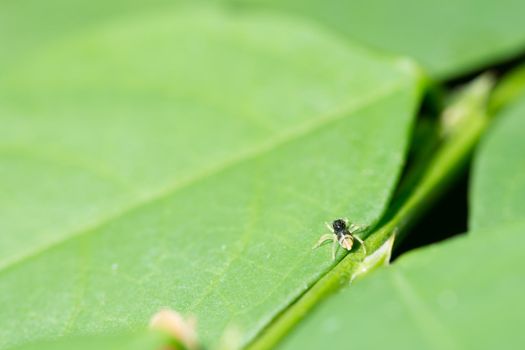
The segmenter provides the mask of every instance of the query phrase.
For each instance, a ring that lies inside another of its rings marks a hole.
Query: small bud
[[[196,331],[195,332],[196,324],[196,319],[193,317],[189,317],[185,320],[178,312],[166,309],[160,311],[153,316],[150,322],[150,328],[156,330],[164,332],[174,338],[188,350],[198,350],[198,345]]]

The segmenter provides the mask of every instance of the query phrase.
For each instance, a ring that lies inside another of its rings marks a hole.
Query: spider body
[[[366,256],[366,248],[363,241],[358,237],[353,234],[363,231],[365,228],[361,226],[353,224],[349,225],[348,219],[335,219],[331,224],[327,223],[325,224],[332,233],[330,234],[325,234],[321,236],[318,242],[314,247],[314,249],[320,246],[327,241],[333,241],[332,250],[332,257],[335,261],[335,256],[338,245],[349,251],[353,248],[354,240],[360,241]]]

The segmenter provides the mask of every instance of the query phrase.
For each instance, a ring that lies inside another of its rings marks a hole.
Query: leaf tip
[[[389,265],[393,247],[393,246],[397,232],[397,229],[395,229],[392,235],[376,250],[371,254],[365,257],[363,261],[359,265],[359,266],[351,276],[351,282],[355,279],[364,275],[371,271],[380,266]]]

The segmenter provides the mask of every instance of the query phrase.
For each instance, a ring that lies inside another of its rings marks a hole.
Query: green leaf
[[[524,160],[525,148],[525,140],[523,136],[525,131],[525,95],[522,94],[515,102],[507,106],[498,116],[493,129],[487,134],[475,159],[473,174],[473,182],[470,193],[471,213],[469,220],[469,226],[474,229],[481,229],[487,227],[496,228],[505,223],[511,223],[522,218],[525,207],[525,164]]]
[[[344,290],[329,300],[308,317],[279,349],[377,349],[381,348],[398,349],[493,349],[503,346],[507,348],[519,348],[525,341],[525,336],[522,330],[523,318],[523,291],[525,287],[525,274],[522,269],[525,223],[518,224],[471,234],[406,254],[389,267],[372,275],[349,289]]]
[[[522,29],[522,15],[525,11],[525,2],[518,0],[491,1],[487,0],[449,0],[445,1],[427,0],[414,1],[410,0],[393,1],[385,0],[354,1],[326,0],[228,0],[237,4],[275,8],[307,16],[336,30],[352,40],[356,39],[377,48],[414,57],[435,77],[443,79],[467,73],[499,61],[511,58],[522,52],[525,46],[525,33]]]
[[[11,63],[16,63],[19,58],[28,55],[37,54],[39,49],[57,40],[73,36],[79,32],[104,23],[110,22],[116,18],[123,18],[139,13],[159,11],[164,8],[173,9],[174,5],[189,1],[187,0],[151,0],[147,1],[135,0],[115,0],[107,1],[77,0],[73,1],[63,0],[49,0],[45,2],[34,0],[25,0],[23,6],[15,1],[4,1],[0,3],[0,40],[2,47],[0,54],[1,70],[8,69]],[[190,0],[194,2],[199,0]]]
[[[487,125],[487,105],[493,85],[493,78],[489,75],[483,75],[456,92],[441,117],[440,141],[429,159],[421,158],[417,165],[412,164],[411,172],[405,173],[404,180],[379,225],[368,234],[366,243],[368,251],[373,253],[364,258],[362,253],[349,254],[324,276],[264,330],[258,338],[251,343],[248,349],[253,350],[273,349],[317,304],[358,277],[362,278],[379,265],[389,262],[394,238],[400,240],[406,235],[407,231],[425,212],[447,188],[468,161],[476,144]]]
[[[54,341],[45,341],[29,344],[14,348],[11,350],[69,350],[73,349],[78,350],[91,350],[95,349],[100,350],[152,350],[163,349],[166,343],[166,337],[151,333],[142,332],[140,333],[123,333],[118,335],[90,336],[81,336],[73,338],[67,338]]]
[[[312,251],[311,247],[325,230],[323,222],[343,215],[358,223],[373,225],[383,214],[402,166],[412,119],[420,91],[419,79],[410,62],[383,58],[359,46],[349,45],[326,31],[296,19],[267,15],[242,16],[214,9],[172,9],[109,19],[50,42],[17,60],[0,79],[0,233],[0,348],[42,339],[144,328],[152,314],[165,306],[198,317],[198,334],[206,346],[216,342],[227,327],[238,327],[246,342],[333,265],[328,247]]]
[[[488,211],[482,219],[474,218],[474,230],[467,235],[408,253],[397,260],[389,267],[344,290],[323,304],[300,325],[282,345],[281,349],[316,349],[321,347],[333,349],[357,348],[430,349],[494,349],[503,344],[510,348],[516,348],[525,341],[521,327],[523,322],[522,291],[525,286],[525,274],[521,268],[525,223],[517,214],[503,219],[501,214],[509,200],[520,206],[520,192],[517,187],[513,193],[482,193],[478,181],[470,201],[475,209],[486,203],[501,209],[492,220]],[[480,152],[474,175],[488,184],[499,176],[508,175],[523,170],[517,165],[510,166],[494,160],[510,156],[520,148],[515,136],[524,129],[516,122],[516,117],[503,116]],[[478,83],[480,96],[487,95],[483,85]],[[475,100],[475,95],[460,98],[466,102]],[[517,104],[503,113],[514,114]],[[511,139],[514,147],[500,147]],[[454,112],[467,110],[465,105]],[[476,85],[471,84],[475,93]],[[493,196],[487,201],[487,195]]]

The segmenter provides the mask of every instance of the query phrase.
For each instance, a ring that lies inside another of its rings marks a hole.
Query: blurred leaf
[[[95,26],[110,22],[116,18],[124,18],[138,14],[154,13],[164,8],[173,8],[174,4],[197,0],[112,0],[104,1],[82,0],[48,0],[44,2],[37,0],[24,0],[23,4],[17,1],[1,1],[0,6],[0,41],[2,45],[0,52],[0,70],[8,69],[11,63],[15,63],[21,57],[38,53],[41,48],[57,40],[74,36],[77,33]]]
[[[410,0],[393,1],[385,0],[352,1],[334,0],[228,0],[237,4],[249,4],[280,9],[306,15],[340,32],[349,38],[358,40],[380,49],[414,57],[435,77],[445,79],[464,74],[502,60],[511,59],[525,50],[525,32],[522,27],[525,2],[518,0],[493,1],[489,0],[449,0],[445,1],[427,0],[414,1]]]
[[[329,300],[308,317],[279,349],[377,349],[381,348],[398,349],[476,349],[519,348],[525,341],[525,336],[522,331],[523,317],[523,291],[525,287],[525,273],[522,268],[523,247],[525,243],[525,222],[511,226],[504,226],[484,232],[473,232],[467,237],[460,237],[441,244],[414,251],[403,256],[391,266],[371,276],[349,289],[344,290]]]
[[[473,229],[482,229],[488,227],[497,228],[503,224],[514,222],[523,218],[523,213],[525,209],[525,113],[525,95],[521,95],[515,102],[509,105],[498,115],[493,128],[486,136],[475,159],[470,197],[471,213],[469,220],[469,226]],[[504,234],[503,230],[500,234]]]
[[[412,118],[421,88],[411,62],[383,58],[300,21],[267,15],[239,16],[217,10],[172,9],[108,19],[49,42],[13,62],[7,74],[0,75],[0,233],[0,348],[42,339],[142,328],[159,308],[166,307],[198,317],[198,334],[206,345],[215,342],[227,326],[239,327],[246,342],[333,265],[329,249],[310,250],[325,228],[323,222],[343,215],[361,224],[374,224],[384,212],[402,165]]]
[[[154,350],[162,350],[166,342],[166,337],[151,333],[142,332],[140,333],[123,333],[118,335],[90,336],[81,336],[73,338],[67,338],[55,341],[42,341],[13,348],[12,350],[69,350],[73,349],[78,350]]]

